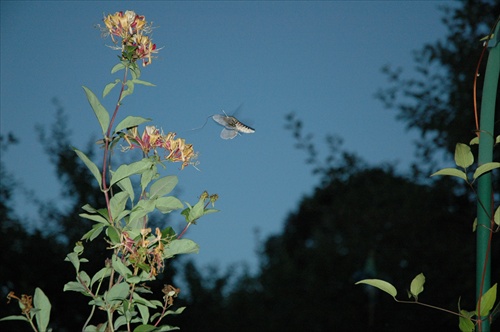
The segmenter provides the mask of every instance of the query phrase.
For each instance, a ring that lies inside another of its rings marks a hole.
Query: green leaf
[[[365,279],[355,283],[356,285],[361,284],[365,284],[378,288],[383,291],[395,298],[397,294],[397,291],[395,287],[391,284],[385,281],[378,279]]]
[[[133,331],[134,332],[148,332],[155,331],[157,329],[154,325],[144,324],[136,327]]]
[[[175,237],[176,234],[172,227],[169,226],[167,227],[161,231],[162,237],[163,238],[170,238]]]
[[[127,116],[126,118],[119,123],[116,127],[114,131],[115,133],[127,128],[134,127],[146,122],[151,121],[151,119],[133,116]]]
[[[178,182],[178,180],[177,176],[167,176],[161,178],[157,180],[151,185],[150,192],[150,198],[153,199],[159,197],[161,197],[169,193],[174,189]]]
[[[498,206],[495,211],[494,216],[494,220],[495,224],[499,225],[500,227],[500,206]]]
[[[486,316],[490,313],[489,312],[493,307],[496,300],[497,284],[495,283],[489,290],[482,295],[480,300],[477,307],[476,306],[476,311],[479,312],[479,316],[482,317]],[[480,307],[478,309],[479,305],[480,302]]]
[[[86,272],[84,271],[80,271],[78,274],[79,278],[78,281],[84,285],[87,286],[90,284],[90,278]]]
[[[121,212],[125,210],[125,208],[128,198],[128,193],[121,191],[123,192],[119,192],[112,197],[110,201],[110,208],[112,217],[114,221],[116,221],[118,216]]]
[[[114,227],[111,226],[107,228],[107,234],[110,240],[113,245],[118,244],[121,242],[120,239],[120,234],[118,230]]]
[[[84,234],[81,239],[84,240],[92,241],[99,236],[102,231],[107,225],[99,223],[100,224],[95,224],[93,225],[91,230]]]
[[[204,215],[207,215],[208,214],[220,212],[220,210],[214,209],[208,208],[210,209],[205,209],[204,211]]]
[[[121,275],[126,278],[127,277],[130,275],[132,275],[132,271],[129,270],[123,263],[120,259],[115,256],[117,255],[113,255],[112,258],[112,265],[113,269]]]
[[[98,183],[100,188],[102,188],[102,176],[99,170],[95,164],[82,152],[79,150],[75,148],[72,149],[76,152],[78,156],[84,163],[94,176],[96,179]]]
[[[141,178],[141,188],[144,192],[146,188],[153,179],[157,177],[158,173],[157,169],[155,168],[151,168],[142,173]]]
[[[460,308],[460,299],[459,297],[458,305],[459,311],[460,309],[459,323],[459,327],[460,331],[467,332],[473,332],[475,328],[475,324],[473,323],[471,319],[476,315],[476,311],[467,311]]]
[[[84,250],[84,247],[82,243],[81,242],[77,242],[74,247],[73,249],[73,253],[74,252],[78,254],[82,254]]]
[[[472,332],[475,330],[475,326],[473,322],[472,322],[470,318],[466,318],[461,316],[459,318],[459,327],[460,331],[465,332]],[[462,311],[464,311],[463,309]]]
[[[193,222],[195,221],[204,215],[204,209],[205,203],[203,199],[200,199],[193,207],[189,207],[189,213],[188,213],[186,218],[187,222]]]
[[[120,70],[122,70],[126,68],[126,66],[121,62],[119,63],[112,68],[111,73],[113,74]]]
[[[96,281],[99,281],[105,278],[110,276],[111,274],[112,269],[109,267],[104,267],[95,274],[92,278],[90,285],[92,287]]]
[[[136,84],[140,84],[142,85],[154,87],[155,85],[149,82],[140,80],[138,79],[133,79],[133,82]]]
[[[477,137],[474,137],[469,143],[469,145],[474,145],[479,144],[479,137],[475,136]]]
[[[135,199],[135,195],[130,178],[125,178],[118,182],[117,183],[118,187],[128,194],[132,203],[133,203],[134,199]]]
[[[92,214],[82,213],[78,215],[80,216],[80,217],[91,220],[101,223],[105,225],[109,225],[109,221],[101,215],[99,214]]]
[[[135,292],[134,291],[133,296],[134,303],[137,303],[146,306],[150,308],[155,308],[158,306],[150,301],[142,297]],[[136,292],[138,287],[136,287]],[[161,304],[160,305],[161,307]]]
[[[143,325],[144,324],[147,324],[150,316],[149,309],[147,306],[141,304],[137,304],[137,307],[141,316]]]
[[[150,281],[154,279],[154,277],[151,277],[149,274],[150,269],[149,265],[145,264],[138,264],[138,267],[142,268],[145,271],[149,271],[145,273],[141,273],[141,275],[137,276],[130,276],[125,279],[129,284],[137,284],[142,283],[146,281]]]
[[[6,321],[15,320],[19,320],[29,322],[27,318],[25,316],[17,315],[12,315],[0,319],[0,321]]]
[[[493,169],[500,168],[500,162],[490,162],[482,165],[477,168],[473,175],[474,180],[483,174],[492,170]]]
[[[149,294],[153,294],[153,291],[145,287],[138,285],[136,285],[134,294],[132,295],[137,295],[137,297],[139,293]],[[161,306],[162,306],[162,303],[160,301],[154,300],[150,300],[152,301],[147,301],[154,305],[154,307]],[[155,303],[152,302],[159,302],[159,306]],[[144,304],[143,302],[139,302],[139,303],[143,303]]]
[[[187,239],[176,239],[169,243],[165,248],[163,252],[163,259],[167,259],[179,254],[184,254],[199,253],[199,246],[194,241]]]
[[[94,305],[98,307],[104,307],[107,305],[101,296],[96,296],[98,297],[94,297],[88,304],[90,305]]]
[[[477,228],[477,224],[478,222],[477,217],[476,217],[473,222],[472,229],[473,232],[475,232]]]
[[[165,325],[163,325],[159,327],[158,332],[164,332],[176,330],[180,330],[180,328],[175,326]]]
[[[137,230],[142,228],[144,225],[144,221],[147,221],[147,217],[142,216],[145,218],[134,218],[129,217],[129,220],[128,220],[125,228],[123,229],[126,230],[128,232],[130,232],[137,229]]]
[[[133,80],[138,79],[140,77],[141,73],[140,67],[138,66],[134,63],[130,68],[131,75]]]
[[[460,312],[460,314],[467,318],[472,318],[476,315],[476,311],[468,311],[461,309]]]
[[[34,308],[40,310],[35,314],[36,318],[37,326],[39,331],[47,331],[47,327],[49,323],[50,319],[51,304],[48,298],[41,289],[37,287],[35,290],[35,293],[33,299]]]
[[[488,35],[485,36],[480,39],[480,41],[487,41],[493,39],[495,35],[493,32],[492,34]]]
[[[132,221],[145,216],[149,213],[153,211],[155,208],[155,201],[153,200],[146,200],[144,199],[139,201],[137,205],[133,208],[130,214],[130,221]]]
[[[127,88],[123,90],[120,100],[121,103],[125,97],[132,94],[134,90],[134,85],[133,80],[130,80],[125,83],[126,87]]]
[[[78,273],[80,265],[80,262],[78,254],[74,252],[68,253],[65,260],[71,262],[75,268],[76,272]]]
[[[75,281],[71,281],[71,282],[66,283],[63,288],[63,291],[74,291],[86,294],[87,292],[86,288],[80,283]]]
[[[412,281],[410,287],[410,291],[413,296],[417,299],[419,294],[424,290],[424,287],[423,286],[425,282],[425,277],[423,273],[421,273],[415,277]]]
[[[119,330],[119,327],[124,325],[127,324],[127,316],[131,316],[130,315],[128,311],[125,311],[125,316],[119,316],[115,321],[113,327],[114,325],[114,331]],[[124,302],[124,306],[126,303],[128,302]]]
[[[466,173],[460,170],[453,168],[446,168],[439,170],[439,171],[432,174],[431,177],[437,175],[446,175],[458,177],[466,181],[467,181],[467,178]]]
[[[150,302],[157,307],[161,307],[163,304],[161,301],[155,300],[151,300]]]
[[[102,130],[103,135],[106,135],[107,130],[109,126],[110,121],[110,117],[108,112],[101,104],[98,99],[95,95],[91,90],[84,86],[82,87],[85,91],[88,100],[98,120]]]
[[[106,301],[111,304],[114,305],[120,304],[124,299],[128,297],[129,291],[129,284],[124,282],[121,283],[117,284],[116,284],[112,287],[106,295]]]
[[[102,95],[103,98],[107,96],[112,89],[120,82],[120,79],[116,79],[115,81],[107,84],[104,89]]]
[[[85,332],[104,332],[108,331],[107,326],[107,322],[103,322],[105,323],[99,324],[99,327],[97,327],[93,325],[87,325],[85,329]]]
[[[130,210],[124,210],[114,219],[119,221],[121,220],[128,216],[130,214]]]
[[[177,315],[182,313],[186,308],[187,307],[180,307],[174,311],[172,310],[167,310],[165,313],[165,315]]]
[[[151,168],[153,165],[152,161],[147,158],[141,160],[130,164],[124,164],[119,167],[113,174],[110,182],[110,186],[122,180],[135,174],[141,174]]]
[[[174,210],[180,209],[184,207],[184,206],[180,200],[175,197],[171,196],[166,196],[168,197],[161,197],[156,200],[156,202],[155,206],[160,212],[164,214],[169,213]]]
[[[153,325],[141,325],[137,327],[136,327],[133,332],[152,332],[150,331],[159,332],[163,332],[175,330],[179,330],[181,328],[177,327],[168,325],[162,325],[151,330],[151,326]],[[152,319],[154,317],[153,315]]]
[[[97,212],[97,210],[90,205],[88,204],[84,204],[86,205],[82,206],[82,209],[92,214],[98,213]]]
[[[474,163],[474,158],[470,148],[468,145],[461,143],[457,143],[455,150],[455,161],[456,165],[465,169]]]

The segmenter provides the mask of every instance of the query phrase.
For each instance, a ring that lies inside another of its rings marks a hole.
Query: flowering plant
[[[149,35],[152,28],[143,17],[132,11],[105,16],[102,31],[104,36],[111,36],[116,49],[120,51],[120,61],[110,72],[124,71],[123,78],[106,85],[103,92],[103,97],[109,94],[116,85],[121,86],[115,109],[112,115],[102,106],[97,97],[89,88],[83,87],[90,105],[95,113],[102,131],[103,158],[101,169],[81,151],[74,148],[76,153],[94,176],[105,199],[105,208],[97,208],[86,204],[80,216],[94,222],[93,227],[83,236],[66,258],[75,268],[76,278],[64,285],[64,291],[74,291],[90,297],[91,312],[82,330],[87,331],[112,331],[125,329],[129,331],[167,331],[178,328],[161,324],[167,315],[180,314],[184,309],[169,310],[180,290],[172,285],[165,285],[161,291],[161,300],[148,300],[142,295],[154,293],[145,285],[165,270],[165,260],[177,255],[198,252],[198,245],[191,240],[182,238],[189,226],[204,215],[218,211],[212,208],[218,196],[203,191],[195,205],[185,204],[170,194],[179,180],[173,175],[161,176],[159,169],[166,162],[179,162],[181,170],[190,165],[195,166],[196,155],[192,146],[172,132],[165,134],[155,126],[146,126],[141,135],[138,127],[150,120],[139,116],[128,116],[115,125],[122,100],[133,92],[135,83],[152,87],[152,84],[139,79],[141,73],[137,61],[141,60],[144,67],[151,65],[153,56],[158,50]],[[2,320],[23,320],[30,323],[34,331],[49,331],[50,302],[41,289],[37,288],[34,296],[9,294],[9,299],[18,300],[23,315],[6,317]],[[82,264],[89,261],[83,257],[84,248],[83,241],[91,242],[101,235],[105,237],[109,252],[102,268],[92,276],[82,269]],[[179,209],[187,223],[179,235],[170,226],[163,229],[148,227],[148,215],[154,211],[167,214]],[[111,166],[111,150],[120,142],[127,144],[121,151],[140,149],[143,157],[133,163],[119,165],[115,170]],[[107,319],[95,325],[91,324],[95,309],[106,311]],[[137,180],[138,191],[134,191],[133,180]],[[149,311],[157,309],[156,314]]]

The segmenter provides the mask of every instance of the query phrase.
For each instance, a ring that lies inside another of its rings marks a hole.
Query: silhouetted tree
[[[461,277],[474,274],[474,247],[470,225],[474,214],[467,202],[450,194],[446,179],[442,184],[432,186],[416,184],[385,167],[360,167],[353,166],[354,172],[330,170],[332,177],[329,183],[319,186],[311,196],[303,199],[296,212],[290,214],[281,233],[266,239],[263,251],[259,275],[241,284],[230,294],[228,309],[233,318],[228,321],[229,330],[250,331],[325,331],[329,330],[350,331],[440,331],[457,328],[457,317],[414,306],[395,305],[390,297],[381,292],[371,295],[363,288],[353,283],[369,273],[373,277],[388,279],[397,286],[404,300],[409,283],[418,273],[423,272],[428,281],[421,300],[455,310],[458,297],[462,295],[462,306],[474,306],[474,279]],[[365,267],[368,260],[371,264],[370,271]],[[370,298],[377,306],[369,306]]]
[[[391,84],[390,88],[383,88],[377,94],[378,98],[384,102],[387,107],[397,110],[397,118],[406,123],[408,128],[417,129],[421,134],[421,139],[417,144],[419,155],[426,161],[435,160],[437,151],[446,151],[448,155],[454,151],[457,142],[466,143],[474,136],[475,126],[473,110],[473,81],[484,43],[480,39],[488,35],[500,13],[500,3],[496,0],[465,0],[459,6],[443,7],[444,15],[442,21],[448,29],[447,36],[442,40],[427,44],[421,49],[413,53],[418,77],[404,78],[402,69],[389,66],[383,68]],[[477,90],[478,108],[481,104],[483,74],[478,79]],[[480,74],[484,73],[487,58],[483,58]],[[498,120],[495,127],[497,134],[500,127]],[[435,164],[430,164],[430,168],[435,168]]]

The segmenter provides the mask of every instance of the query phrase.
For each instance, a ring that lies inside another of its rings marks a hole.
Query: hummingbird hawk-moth
[[[232,139],[240,133],[254,133],[256,130],[244,124],[237,119],[233,116],[228,116],[224,111],[224,115],[220,114],[216,114],[212,116],[213,120],[224,127],[219,136],[223,139]]]

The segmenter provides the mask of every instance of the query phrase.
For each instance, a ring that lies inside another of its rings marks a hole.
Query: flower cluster
[[[31,309],[33,309],[33,305],[32,296],[31,296],[24,294],[21,295],[21,298],[17,297],[14,292],[11,291],[7,296],[8,302],[6,303],[9,303],[11,299],[13,299],[18,300],[23,314],[28,316],[30,313]]]
[[[164,285],[164,287],[161,291],[165,294],[164,298],[167,305],[170,306],[173,304],[175,296],[176,298],[179,293],[180,293],[180,289],[175,287],[171,285]]]
[[[111,35],[112,40],[116,45],[119,41],[115,41],[115,37],[121,38],[121,46],[122,58],[123,60],[127,60],[131,63],[135,63],[139,59],[143,59],[143,67],[151,64],[152,58],[152,54],[157,53],[156,45],[152,43],[151,38],[146,34],[151,33],[152,29],[147,23],[144,16],[138,15],[133,11],[127,11],[124,13],[120,11],[112,15],[110,14],[103,19],[105,26],[103,29],[104,35]]]
[[[155,233],[155,237],[151,232],[151,228],[141,229],[141,238],[137,240],[132,239],[126,231],[121,234],[121,244],[120,244],[122,255],[128,257],[128,259],[132,264],[137,273],[140,269],[148,272],[151,276],[157,276],[164,268],[164,261],[163,257],[164,243],[168,242],[168,239],[162,238],[162,234],[159,228],[156,228]]]
[[[154,126],[146,126],[142,134],[139,137],[138,128],[134,127],[128,130],[122,137],[129,143],[129,146],[125,148],[125,150],[137,148],[141,149],[146,157],[152,149],[157,156],[157,149],[165,149],[164,159],[171,162],[182,162],[182,169],[190,164],[195,165],[196,154],[194,151],[192,144],[186,144],[185,140],[180,138],[175,139],[175,133],[170,132],[165,134]]]

